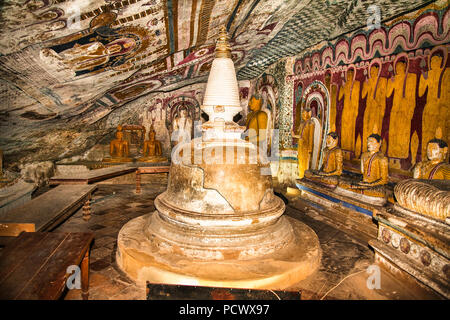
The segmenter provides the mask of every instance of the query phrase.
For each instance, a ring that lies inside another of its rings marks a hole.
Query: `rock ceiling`
[[[269,66],[281,58],[294,55],[311,46],[365,26],[369,14],[367,9],[372,3],[379,6],[383,21],[434,1],[401,0],[353,1],[333,0],[71,0],[4,0],[1,5],[0,28],[0,97],[1,101],[0,120],[1,131],[0,145],[12,162],[22,158],[30,160],[60,159],[69,154],[75,154],[92,145],[95,135],[106,135],[94,124],[125,104],[149,93],[173,91],[190,84],[205,82],[214,56],[214,45],[220,26],[225,25],[231,37],[232,53],[239,79],[254,79]],[[82,140],[77,132],[84,132]]]

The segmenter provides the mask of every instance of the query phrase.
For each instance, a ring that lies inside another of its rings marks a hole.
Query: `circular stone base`
[[[130,278],[139,283],[147,281],[155,283],[204,286],[261,289],[284,289],[304,279],[316,271],[320,265],[321,251],[318,238],[312,229],[300,222],[290,217],[282,217],[290,222],[294,231],[294,240],[276,253],[270,254],[250,260],[196,260],[171,252],[160,252],[156,245],[149,239],[145,235],[144,229],[146,228],[150,215],[159,213],[155,212],[135,218],[123,226],[119,233],[116,257],[118,265]]]

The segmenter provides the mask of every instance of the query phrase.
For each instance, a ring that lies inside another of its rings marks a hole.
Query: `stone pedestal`
[[[272,234],[265,234],[265,245],[250,241],[250,233],[247,240],[241,241],[241,247],[230,247],[228,251],[217,248],[217,253],[225,254],[223,259],[198,259],[184,255],[183,251],[189,250],[195,252],[196,248],[186,242],[184,247],[180,247],[178,243],[171,243],[161,235],[148,235],[148,229],[157,226],[161,221],[156,212],[130,220],[121,230],[118,237],[117,263],[134,281],[143,283],[147,280],[154,283],[193,285],[221,287],[272,289],[283,289],[304,279],[316,271],[320,263],[321,251],[318,239],[314,231],[304,224],[288,217],[283,217],[280,222],[290,235],[290,240],[278,249],[266,254],[255,258],[251,258],[252,251],[265,250],[266,245],[277,241]],[[222,240],[225,248],[227,242],[227,236],[223,235]],[[190,234],[186,232],[184,241],[189,241]],[[259,235],[264,238],[264,233]],[[246,259],[241,257],[247,255]]]

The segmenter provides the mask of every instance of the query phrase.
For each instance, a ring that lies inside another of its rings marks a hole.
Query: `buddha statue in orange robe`
[[[385,186],[388,182],[388,158],[380,151],[382,140],[378,134],[371,134],[367,140],[367,151],[361,155],[361,172],[363,176],[362,180],[356,183],[347,179],[341,179],[339,182],[339,187],[355,193],[373,197],[386,198],[386,193]],[[347,192],[346,195],[350,195]]]
[[[138,161],[147,162],[152,162],[165,161],[168,159],[161,157],[162,153],[162,147],[160,141],[159,141],[155,139],[156,133],[152,126],[151,125],[148,136],[148,140],[144,140],[143,151],[143,157],[139,158]]]
[[[262,98],[258,95],[253,95],[250,100],[248,105],[251,112],[247,116],[246,125],[246,129],[248,134],[246,140],[260,147],[266,142],[267,130],[268,117],[266,113],[261,110],[262,102]]]
[[[304,109],[302,112],[302,120],[300,123],[298,130],[298,134],[296,135],[293,130],[291,131],[292,137],[298,139],[298,155],[297,153],[298,161],[298,165],[299,179],[303,178],[305,171],[309,169],[311,157],[314,145],[314,129],[315,125],[313,120],[311,118],[311,109]]]
[[[332,132],[327,135],[326,142],[326,147],[323,151],[323,158],[324,160],[321,168],[319,171],[315,170],[305,170],[305,178],[325,185],[331,187],[336,187],[338,183],[339,177],[341,176],[343,168],[343,159],[342,150],[338,146],[338,135],[334,132]]]
[[[414,178],[419,179],[425,179],[430,180],[434,179],[449,180],[450,178],[450,165],[447,163],[446,158],[448,151],[448,144],[444,141],[438,138],[434,138],[428,142],[427,147],[427,160],[420,162],[415,166],[413,174]]]
[[[129,156],[129,142],[123,139],[123,135],[122,126],[118,124],[116,135],[116,139],[112,140],[110,143],[110,154],[111,158],[107,158],[103,160],[105,161],[120,162],[128,162],[133,160],[127,156]]]

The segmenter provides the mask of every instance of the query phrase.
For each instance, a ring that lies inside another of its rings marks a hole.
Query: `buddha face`
[[[180,112],[180,117],[182,118],[186,118],[187,116],[187,110],[183,109],[181,109]]]
[[[117,131],[116,133],[116,137],[118,140],[122,140],[123,136],[123,132],[121,131]]]
[[[377,66],[374,65],[370,70],[370,72],[371,78],[375,78],[378,77],[378,70],[379,70]]]
[[[154,141],[155,139],[155,132],[154,131],[150,131],[149,134],[149,139],[150,141]]]
[[[249,106],[250,110],[255,111],[259,110],[261,106],[262,99],[257,99],[253,96],[250,100],[249,102]]]
[[[338,141],[337,137],[335,140],[331,135],[327,135],[326,141],[326,145],[328,149],[332,149],[333,148],[337,145]]]
[[[440,148],[439,144],[437,143],[428,143],[427,148],[427,156],[430,161],[434,161],[437,160],[441,161],[444,160],[447,152],[447,148]]]
[[[302,113],[302,119],[305,121],[309,120],[311,116],[311,111],[305,110],[303,110]]]
[[[398,62],[396,65],[396,74],[403,74],[405,73],[405,69],[406,69],[405,63],[401,62]]]
[[[347,81],[352,81],[353,79],[354,74],[353,69],[351,69],[347,71]]]
[[[369,152],[378,152],[380,148],[381,144],[381,140],[379,143],[376,138],[370,137],[367,140],[367,147]]]
[[[439,70],[441,66],[442,58],[439,56],[436,55],[431,58],[430,69],[433,70]]]

